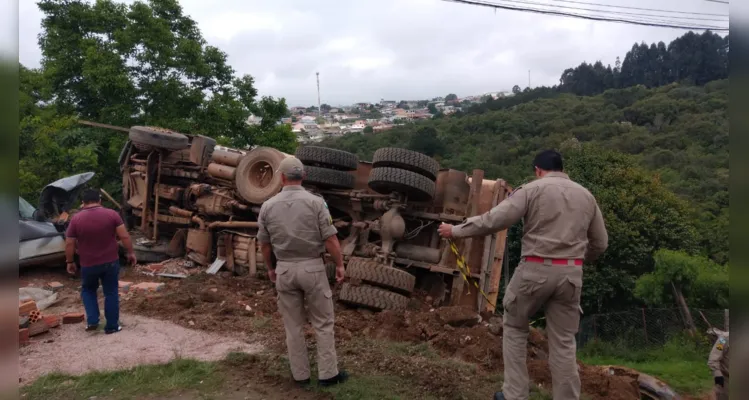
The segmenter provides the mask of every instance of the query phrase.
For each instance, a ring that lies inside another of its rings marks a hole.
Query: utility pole
[[[317,86],[318,105],[318,117],[322,116],[321,115],[321,111],[320,94],[319,74],[319,72],[316,72]]]
[[[531,84],[531,70],[528,70],[528,87],[530,90]]]

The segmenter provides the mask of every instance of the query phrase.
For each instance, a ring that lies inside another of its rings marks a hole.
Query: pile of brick
[[[19,345],[27,345],[31,343],[30,338],[49,331],[53,328],[57,328],[62,324],[82,323],[84,319],[84,313],[67,313],[60,315],[44,315],[38,308],[35,300],[27,300],[29,301],[19,302]]]

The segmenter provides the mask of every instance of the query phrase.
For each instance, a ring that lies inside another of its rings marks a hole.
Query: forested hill
[[[624,89],[611,89],[600,95],[583,97],[567,94],[549,99],[541,99],[517,105],[511,108],[455,118],[440,118],[399,127],[373,135],[350,134],[321,144],[354,152],[364,159],[369,159],[376,148],[388,146],[407,147],[433,155],[446,167],[467,171],[477,168],[485,170],[487,178],[502,178],[516,186],[530,177],[532,157],[543,148],[560,148],[563,142],[573,139],[630,155],[641,167],[658,173],[661,182],[691,204],[698,212],[696,224],[705,243],[705,251],[718,261],[725,262],[727,255],[727,236],[722,230],[728,226],[728,121],[727,116],[728,80],[719,80],[700,86],[688,86],[673,84],[653,89],[637,86]]]

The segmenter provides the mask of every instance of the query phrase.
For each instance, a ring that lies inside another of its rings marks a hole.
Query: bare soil
[[[501,328],[495,335],[488,330],[490,315],[476,316],[475,322],[448,324],[455,320],[470,320],[471,311],[463,309],[434,309],[426,300],[426,294],[417,292],[407,312],[376,312],[360,309],[352,309],[336,302],[336,343],[349,361],[349,370],[363,369],[397,375],[406,378],[430,393],[451,397],[457,383],[454,376],[446,376],[444,369],[436,368],[418,357],[412,362],[399,365],[356,346],[357,339],[369,339],[407,342],[415,344],[428,343],[444,358],[455,358],[471,363],[477,367],[476,372],[467,372],[462,385],[469,385],[472,378],[500,373],[503,369]],[[246,345],[250,343],[271,349],[278,354],[285,354],[284,329],[276,304],[276,292],[271,282],[262,278],[234,277],[222,272],[217,275],[195,274],[185,279],[158,278],[144,275],[133,269],[123,269],[121,280],[133,282],[158,281],[167,284],[161,292],[148,294],[124,294],[121,298],[122,312],[171,322],[179,327],[209,332],[211,341],[220,341],[222,337],[230,337]],[[635,380],[625,377],[611,376],[597,368],[580,364],[582,391],[591,399],[631,400],[640,399]],[[542,333],[532,330],[528,346],[529,375],[533,381],[550,391],[551,379],[547,361],[548,345]],[[62,301],[81,307],[76,291],[79,285],[77,280],[67,280]],[[23,283],[42,284],[44,280],[58,280],[66,272],[62,271],[47,275],[35,273]],[[177,340],[165,338],[160,348],[167,349]],[[308,326],[305,335],[314,343],[314,331]],[[64,347],[57,342],[54,347],[59,350]],[[83,325],[76,325],[76,332],[83,329]]]

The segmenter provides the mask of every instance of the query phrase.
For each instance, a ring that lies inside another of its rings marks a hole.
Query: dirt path
[[[262,346],[234,338],[190,329],[168,322],[130,314],[123,314],[121,318],[123,330],[117,334],[106,335],[101,331],[90,333],[84,331],[85,324],[62,325],[45,334],[35,337],[36,342],[31,345],[20,348],[19,353],[20,364],[19,373],[22,385],[51,372],[60,372],[72,375],[78,375],[96,370],[111,370],[126,369],[137,365],[164,363],[172,360],[177,357],[211,361],[222,359],[231,351],[240,351],[252,354],[262,350]]]

